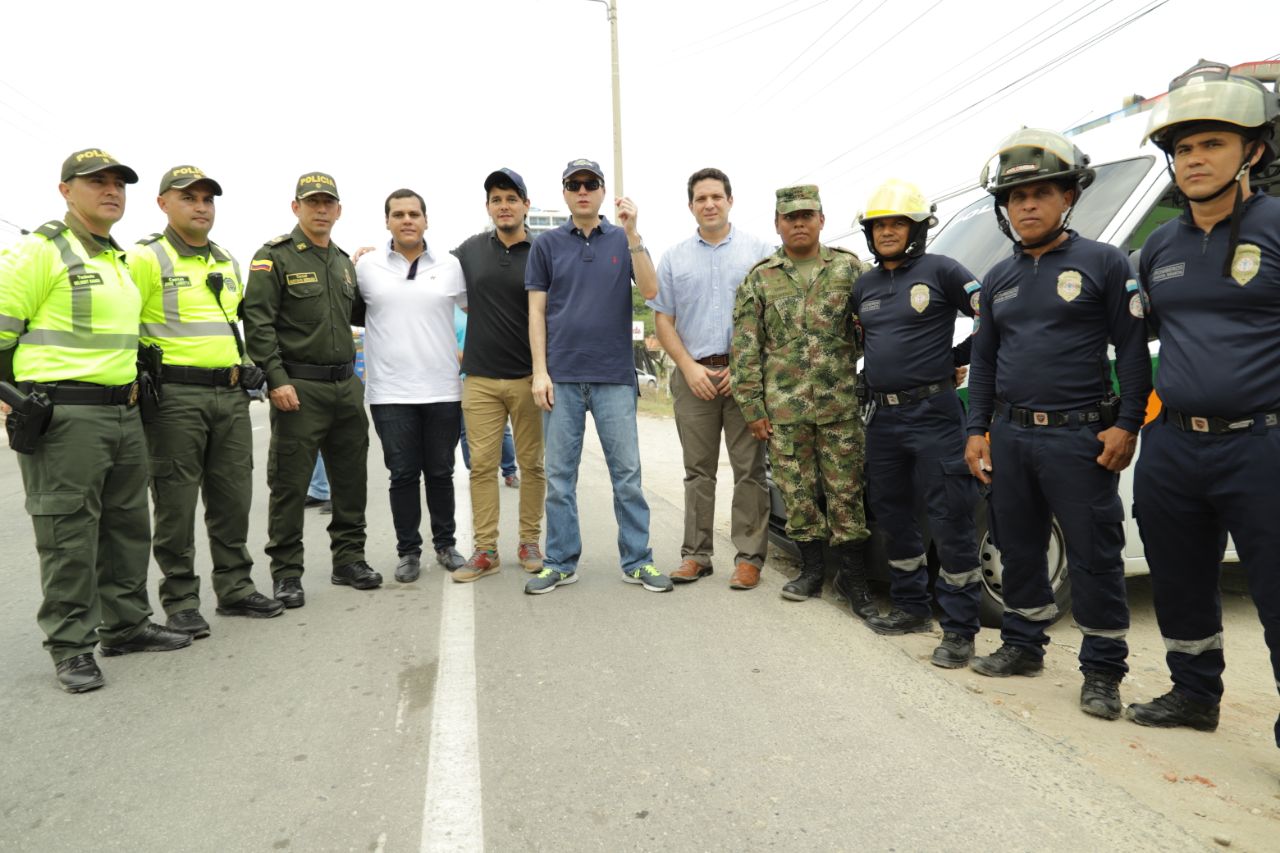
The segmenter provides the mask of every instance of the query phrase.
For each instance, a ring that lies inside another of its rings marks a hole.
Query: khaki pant
[[[719,396],[709,401],[698,398],[689,387],[681,372],[675,370],[670,381],[677,429],[683,452],[684,467],[685,521],[681,557],[710,566],[714,547],[714,518],[716,483],[722,432],[734,478],[734,488],[731,512],[731,538],[736,550],[735,562],[747,562],[758,567],[763,565],[767,548],[769,501],[765,471],[765,444],[752,436],[738,405],[732,396]]]
[[[499,500],[498,474],[502,442],[506,421],[510,418],[521,477],[519,504],[519,542],[539,543],[546,484],[543,461],[544,450],[541,412],[534,401],[531,391],[531,377],[516,379],[502,379],[468,376],[464,380],[462,407],[471,458],[470,482],[475,548],[496,551],[498,536]]]

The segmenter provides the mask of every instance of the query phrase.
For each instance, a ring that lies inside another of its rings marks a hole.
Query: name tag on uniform
[[[81,287],[102,285],[103,281],[100,275],[96,273],[77,273],[69,276],[69,282],[72,287]]]
[[[167,276],[162,278],[162,287],[169,288],[182,288],[191,286],[190,278],[186,276]]]
[[[1151,277],[1152,282],[1159,282],[1184,276],[1185,272],[1185,262],[1182,262],[1157,268],[1152,272]]]
[[[995,305],[1005,301],[1018,297],[1019,287],[1015,286],[995,295],[992,301]]]
[[[314,283],[318,282],[318,275],[314,272],[304,272],[300,273],[291,273],[286,276],[286,284],[291,286],[301,284]]]
[[[864,313],[874,311],[880,309],[881,305],[881,300],[878,299],[874,300],[869,300],[860,304],[859,311]]]

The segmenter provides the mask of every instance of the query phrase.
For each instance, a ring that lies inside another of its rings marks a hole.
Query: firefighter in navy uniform
[[[262,386],[262,372],[247,361],[237,325],[244,281],[237,261],[209,238],[221,185],[194,166],[177,166],[162,177],[157,201],[169,221],[165,231],[142,239],[127,257],[132,277],[142,295],[141,341],[162,348],[162,393],[155,416],[145,423],[154,499],[153,553],[163,575],[159,588],[168,626],[202,639],[212,630],[200,612],[200,580],[195,570],[195,514],[202,494],[212,569],[211,578],[219,615],[266,618],[281,615],[285,606],[257,591],[251,577],[253,562],[246,545],[252,496],[252,440],[247,389]]]
[[[1048,626],[1058,614],[1049,580],[1046,553],[1053,516],[1064,532],[1075,620],[1083,635],[1079,656],[1084,679],[1079,705],[1085,713],[1112,720],[1122,713],[1118,686],[1126,673],[1128,614],[1123,568],[1124,512],[1118,493],[1119,474],[1132,460],[1152,383],[1144,320],[1132,301],[1138,290],[1124,252],[1067,230],[1071,209],[1094,176],[1087,159],[1069,140],[1052,131],[1024,129],[1005,139],[980,181],[996,197],[995,213],[1002,230],[1015,241],[1014,255],[993,267],[984,279],[979,302],[979,328],[973,340],[966,459],[975,478],[992,484],[990,512],[1004,563],[1002,645],[994,654],[973,660],[973,670],[991,677],[1041,674]],[[1113,344],[1121,397],[1114,398],[1107,344]]]
[[[331,241],[331,229],[342,213],[335,181],[328,174],[313,172],[299,177],[292,209],[299,222],[292,232],[267,242],[252,259],[243,307],[248,355],[266,372],[272,410],[267,479],[270,491],[267,552],[270,557],[275,598],[291,609],[306,604],[302,585],[304,501],[318,452],[322,452],[332,488],[333,519],[329,525],[332,561],[331,583],[363,590],[380,587],[383,578],[365,562],[368,429],[362,383],[354,372],[355,347],[350,327],[356,292],[354,268],[346,252]]]
[[[54,407],[45,432],[18,459],[39,557],[43,597],[37,616],[61,688],[73,694],[98,689],[105,681],[92,650],[100,640],[103,656],[176,649],[191,645],[191,636],[153,623],[145,583],[151,538],[147,499],[147,449],[138,410],[138,329],[141,299],[124,263],[125,254],[109,233],[125,212],[126,184],[137,183],[138,174],[98,148],[72,153],[63,164],[59,189],[67,204],[66,221],[50,221],[0,255],[0,381],[15,384],[28,403],[38,394],[46,395]],[[22,446],[20,418],[32,416],[18,409],[5,423],[16,448]]]
[[[949,257],[924,253],[927,231],[937,221],[925,196],[913,184],[891,179],[874,192],[858,220],[878,264],[857,279],[853,301],[864,332],[866,390],[874,407],[866,432],[868,499],[881,530],[885,532],[893,608],[887,615],[870,617],[866,622],[877,633],[895,635],[933,629],[924,543],[915,517],[916,495],[925,494],[930,527],[942,562],[935,590],[942,612],[944,638],[931,657],[934,664],[948,668],[965,667],[973,656],[973,640],[979,628],[980,572],[974,525],[977,485],[965,464],[965,413],[956,391],[955,368],[968,363],[969,344],[952,348],[957,310],[973,317],[980,285],[969,271]]]
[[[1277,96],[1252,79],[1231,74],[1226,65],[1202,61],[1171,82],[1168,95],[1152,111],[1147,136],[1165,152],[1179,192],[1187,199],[1187,212],[1157,229],[1143,246],[1140,275],[1152,325],[1162,343],[1156,385],[1165,409],[1143,432],[1143,450],[1135,475],[1135,510],[1151,574],[1157,620],[1166,646],[1173,690],[1151,701],[1129,705],[1125,716],[1145,726],[1184,726],[1212,732],[1218,725],[1224,663],[1219,568],[1228,531],[1244,564],[1280,689],[1280,511],[1280,329],[1280,201],[1252,188],[1249,181],[1276,158]],[[1280,720],[1274,733],[1280,747]]]

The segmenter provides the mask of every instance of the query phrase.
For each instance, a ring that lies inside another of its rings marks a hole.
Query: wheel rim
[[[992,541],[989,531],[984,533],[979,545],[979,556],[982,581],[988,595],[1003,606],[1003,563],[1001,553]],[[1049,544],[1046,552],[1050,584],[1056,601],[1060,589],[1067,575],[1064,538],[1058,522],[1054,519],[1051,525]]]

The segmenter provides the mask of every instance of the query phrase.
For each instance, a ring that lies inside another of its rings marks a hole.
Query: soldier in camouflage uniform
[[[777,189],[775,226],[783,247],[751,269],[736,294],[730,386],[755,438],[768,441],[773,477],[782,492],[788,515],[786,531],[802,551],[801,575],[783,587],[782,597],[798,601],[820,594],[823,582],[823,542],[829,542],[842,559],[835,587],[861,619],[877,614],[865,581],[863,545],[868,536],[862,501],[864,435],[855,388],[856,363],[861,351],[850,303],[851,291],[864,266],[852,252],[822,245],[819,240],[824,218],[817,186],[809,185]],[[827,496],[825,515],[819,507],[820,494]]]

